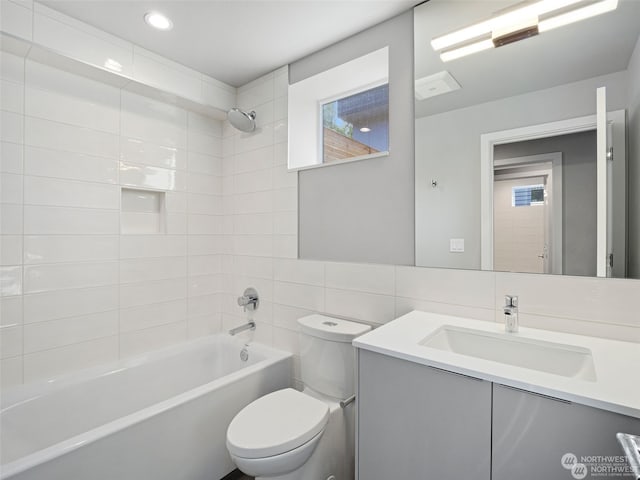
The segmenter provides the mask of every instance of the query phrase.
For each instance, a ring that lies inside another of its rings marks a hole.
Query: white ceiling
[[[234,86],[240,86],[266,73],[325,47],[405,11],[420,0],[183,0],[42,0],[47,6]],[[149,10],[157,10],[168,16],[174,22],[174,29],[168,32],[153,30],[144,23],[143,16]]]
[[[460,90],[417,102],[415,111],[416,117],[420,117],[573,82],[610,73],[626,70],[632,53],[640,35],[640,0],[620,0],[617,10],[553,30],[528,39],[499,48],[488,50],[449,62],[442,62],[430,44],[432,38],[486,18],[498,11],[517,2],[513,0],[432,0],[415,9],[415,75],[417,79],[446,70],[463,86]]]

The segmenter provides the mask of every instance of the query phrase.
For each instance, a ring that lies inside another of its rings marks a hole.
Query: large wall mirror
[[[415,8],[415,88],[416,264],[420,266],[577,275],[640,278],[640,4],[639,0],[471,1],[431,0]]]

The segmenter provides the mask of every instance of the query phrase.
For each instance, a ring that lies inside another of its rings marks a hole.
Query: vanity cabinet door
[[[575,478],[596,479],[611,478],[609,473],[591,471],[591,462],[581,462],[582,457],[607,456],[617,456],[619,461],[623,453],[616,439],[616,433],[621,432],[640,434],[640,420],[606,411],[500,385],[494,384],[493,401],[492,480],[571,480]],[[561,461],[566,454],[575,455],[578,463],[585,463],[584,478],[581,472],[571,473],[567,464],[564,468]],[[595,465],[622,467],[625,461],[611,462],[600,462]],[[592,458],[583,460],[597,460]]]
[[[491,434],[491,383],[359,349],[358,410],[358,479],[363,480],[459,480],[463,478],[478,480],[490,480]]]

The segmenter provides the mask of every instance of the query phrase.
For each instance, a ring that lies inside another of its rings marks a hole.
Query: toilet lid
[[[294,449],[306,443],[323,430],[328,420],[329,414],[328,404],[290,388],[286,388],[266,395],[253,402],[240,411],[231,422],[227,431],[227,445],[231,453],[239,457],[250,458],[262,458],[281,454]]]

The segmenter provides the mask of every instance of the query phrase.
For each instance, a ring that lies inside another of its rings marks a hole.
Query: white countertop
[[[567,344],[591,350],[596,373],[596,381],[588,381],[515,366],[428,347],[418,344],[426,337],[445,325],[460,327],[495,333],[504,333],[504,324],[418,311],[414,311],[355,339],[353,343],[355,347],[426,365],[549,396],[630,416],[640,419],[640,344],[522,327],[518,333],[508,333],[520,338]]]

